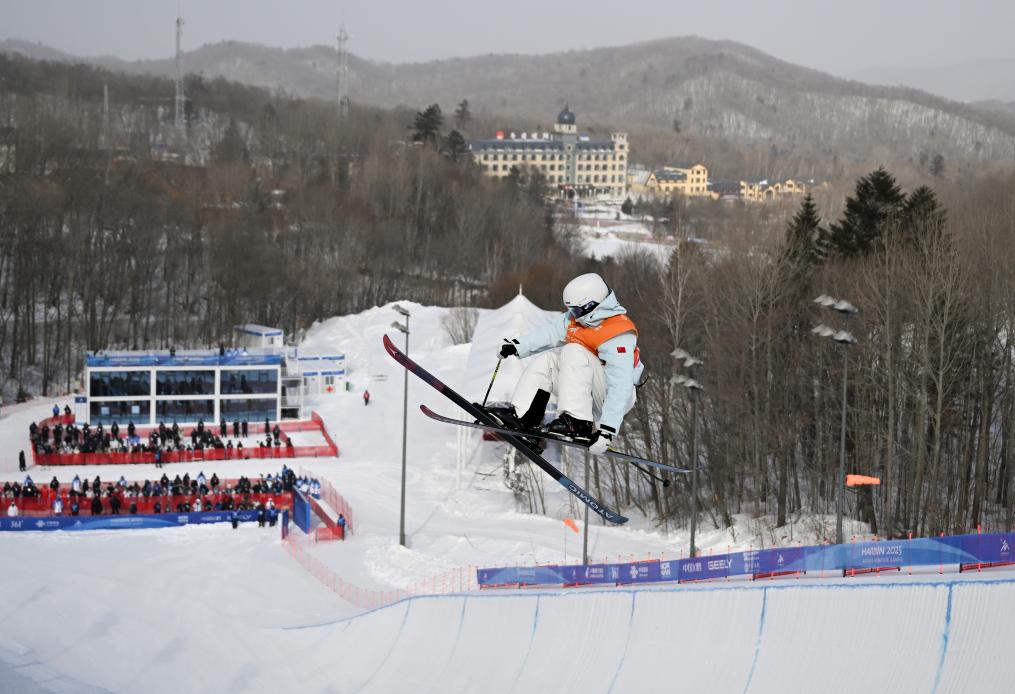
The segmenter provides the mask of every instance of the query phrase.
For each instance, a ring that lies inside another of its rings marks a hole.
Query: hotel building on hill
[[[510,133],[498,132],[495,138],[468,140],[467,147],[485,175],[500,178],[508,176],[513,168],[535,170],[544,174],[549,188],[563,197],[593,197],[598,196],[621,198],[626,194],[629,147],[626,133],[612,132],[609,139],[594,139],[577,131],[575,114],[566,106],[558,116],[552,133]]]

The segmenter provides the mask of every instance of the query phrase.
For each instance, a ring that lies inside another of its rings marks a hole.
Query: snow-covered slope
[[[491,593],[415,599],[362,615],[310,575],[281,548],[277,530],[222,525],[159,530],[70,533],[0,533],[0,692],[109,690],[134,692],[221,691],[579,691],[629,691],[673,682],[681,690],[739,691],[782,691],[836,691],[853,682],[870,690],[930,691],[940,667],[940,691],[958,691],[968,682],[996,691],[1003,644],[1012,642],[1012,578],[1000,583],[895,585],[887,576],[851,579],[863,590],[791,580],[755,587],[521,593]],[[308,551],[346,582],[376,592],[410,588],[446,571],[479,566],[579,561],[581,540],[560,519],[580,516],[567,494],[546,483],[547,516],[520,511],[512,492],[505,487],[495,444],[487,442],[467,463],[460,490],[455,473],[457,430],[426,419],[415,408],[420,403],[457,416],[449,402],[417,379],[408,378],[407,547],[398,546],[403,370],[384,353],[380,340],[398,315],[387,306],[314,325],[305,343],[346,352],[352,389],[323,397],[316,405],[343,453],[340,458],[295,461],[335,485],[355,510],[356,533],[346,541],[309,546]],[[447,310],[403,303],[411,312],[411,355],[455,388],[463,387],[470,346],[451,344],[440,323]],[[686,531],[657,528],[635,516],[627,528],[590,524],[589,554],[596,560],[680,554],[687,544]],[[0,422],[0,480],[17,478],[16,451],[27,445],[27,422],[45,417],[53,403],[43,402],[4,414]],[[239,476],[278,470],[273,460],[170,465],[165,471]],[[698,546],[720,550],[759,542],[755,526],[744,521],[734,535],[705,527]],[[152,466],[87,468],[86,474],[139,479],[156,475]],[[68,479],[81,469],[31,470],[35,480]],[[808,542],[817,529],[796,525],[796,541]],[[787,676],[822,676],[803,685]],[[364,387],[374,396],[363,406]]]

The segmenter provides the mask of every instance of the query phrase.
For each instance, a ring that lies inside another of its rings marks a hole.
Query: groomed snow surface
[[[618,692],[652,690],[732,692],[919,692],[1010,691],[1009,654],[1015,643],[1015,571],[996,569],[977,575],[873,576],[821,581],[789,578],[766,582],[562,591],[510,591],[415,597],[367,613],[340,598],[304,570],[281,546],[278,530],[218,525],[159,530],[0,534],[0,692],[408,692]],[[546,516],[528,514],[504,485],[499,445],[471,442],[459,489],[456,471],[457,430],[425,419],[415,408],[420,402],[449,415],[461,414],[419,380],[409,379],[407,549],[397,545],[403,372],[384,352],[379,341],[397,314],[384,307],[317,324],[305,342],[346,352],[353,389],[322,399],[316,407],[343,453],[339,459],[296,460],[294,464],[332,482],[354,509],[356,533],[347,541],[305,546],[307,551],[348,583],[375,592],[434,589],[433,578],[485,565],[580,562],[580,539],[561,520],[581,517],[569,496],[546,479]],[[465,377],[469,345],[451,345],[440,323],[447,310],[402,303],[412,311],[411,355],[471,398],[481,400],[490,376],[477,366]],[[660,529],[633,513],[630,525],[619,529],[590,522],[589,554],[595,561],[677,555],[687,544],[686,531]],[[45,417],[54,401],[5,411],[0,419],[0,481],[24,477],[16,471],[17,451],[27,445],[27,422]],[[167,465],[166,473],[231,477],[276,472],[280,464],[271,460]],[[37,483],[99,473],[104,480],[154,478],[152,465],[30,470]],[[698,545],[719,552],[773,541],[743,519],[734,533],[705,528]],[[798,523],[794,541],[812,542],[822,519]],[[517,322],[508,314],[483,321],[496,330]],[[364,387],[373,395],[369,407],[362,405]],[[498,340],[476,337],[488,349]]]

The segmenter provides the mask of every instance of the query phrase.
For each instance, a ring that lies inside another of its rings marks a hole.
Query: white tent
[[[473,334],[472,345],[465,372],[465,396],[476,402],[482,401],[497,362],[497,352],[504,339],[523,335],[547,322],[556,313],[540,309],[520,293],[508,303],[498,309],[482,312]],[[503,361],[489,396],[489,403],[508,401],[524,369],[523,363],[514,357]]]
[[[475,328],[465,373],[463,395],[474,402],[482,402],[497,362],[498,350],[504,339],[520,336],[548,322],[556,313],[540,309],[520,293],[515,298],[501,308],[482,312]],[[497,377],[493,384],[488,400],[488,404],[508,401],[524,369],[523,361],[513,357],[502,361]],[[461,488],[461,472],[466,460],[471,457],[470,451],[481,439],[474,430],[459,428],[457,471],[458,487]]]

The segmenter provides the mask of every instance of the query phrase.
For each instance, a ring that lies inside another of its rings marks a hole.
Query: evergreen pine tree
[[[940,177],[943,176],[945,168],[945,161],[943,155],[939,153],[937,153],[931,158],[929,170],[931,174],[936,177]]]
[[[787,228],[784,256],[796,269],[803,270],[811,268],[822,263],[826,254],[827,249],[822,247],[821,242],[824,237],[821,227],[821,220],[812,196],[808,193]]]
[[[436,149],[440,143],[440,131],[443,124],[443,115],[439,105],[435,103],[420,111],[415,114],[412,127],[413,133],[413,141],[431,145]]]
[[[454,114],[456,129],[461,130],[467,130],[472,119],[471,112],[469,108],[469,103],[467,99],[463,99],[458,105]]]
[[[902,211],[906,199],[893,176],[880,166],[877,170],[859,179],[853,197],[847,197],[843,219],[830,225],[825,241],[833,251],[843,256],[861,256],[869,254],[882,243],[887,223]]]
[[[235,164],[247,161],[249,154],[244,139],[234,118],[230,119],[222,138],[212,147],[212,157],[215,162],[220,163]]]
[[[452,130],[445,139],[442,150],[443,154],[448,158],[456,162],[463,158],[467,153],[466,143],[461,133],[457,130]]]
[[[900,230],[902,241],[909,245],[916,245],[926,240],[926,235],[932,233],[939,234],[944,228],[947,216],[946,212],[939,202],[933,190],[926,186],[920,186],[909,195],[904,204],[904,220]]]

